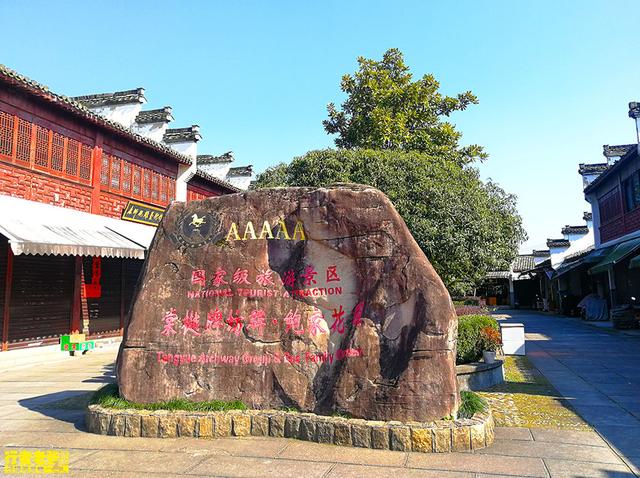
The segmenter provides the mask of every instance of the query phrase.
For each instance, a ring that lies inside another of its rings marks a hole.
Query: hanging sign
[[[123,210],[121,218],[123,220],[145,224],[147,225],[158,226],[164,214],[164,209],[159,207],[149,205],[133,201],[129,201]]]

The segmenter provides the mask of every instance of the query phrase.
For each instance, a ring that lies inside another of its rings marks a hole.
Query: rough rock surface
[[[456,315],[446,288],[386,196],[374,188],[355,185],[340,185],[328,188],[281,188],[260,190],[170,205],[153,240],[131,311],[117,363],[120,392],[125,399],[144,403],[183,397],[192,400],[241,400],[254,409],[288,406],[323,414],[337,411],[372,420],[434,420],[454,413],[458,404],[455,368]]]

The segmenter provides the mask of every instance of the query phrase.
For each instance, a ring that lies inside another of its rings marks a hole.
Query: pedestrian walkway
[[[611,446],[637,474],[640,467],[640,337],[592,326],[579,320],[550,314],[516,310],[500,312],[508,315],[507,321],[525,323],[527,355],[532,362],[567,400],[571,405]]]
[[[585,477],[630,478],[634,476],[622,460],[596,432],[518,428],[497,428],[495,445],[477,452],[442,454],[411,453],[340,447],[286,439],[264,438],[238,438],[203,440],[186,438],[170,439],[130,438],[96,435],[85,432],[83,407],[86,400],[86,393],[114,380],[115,349],[98,351],[60,362],[1,372],[0,377],[0,460],[4,459],[4,450],[69,450],[70,477],[127,477],[212,476],[235,477],[366,477],[477,478],[504,477]]]

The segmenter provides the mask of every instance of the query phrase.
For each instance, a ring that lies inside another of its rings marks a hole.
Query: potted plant
[[[492,327],[487,326],[480,330],[480,337],[483,353],[483,358],[484,362],[489,364],[495,362],[496,352],[500,347],[502,345],[500,332]]]

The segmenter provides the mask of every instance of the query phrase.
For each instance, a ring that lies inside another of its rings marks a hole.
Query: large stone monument
[[[286,406],[322,414],[341,412],[372,420],[405,420],[428,421],[454,414],[458,404],[455,368],[456,316],[446,288],[386,196],[374,188],[356,185],[340,185],[328,188],[281,188],[260,190],[171,205],[164,216],[149,251],[117,362],[120,394],[128,400],[147,403],[176,398],[195,400],[241,400],[251,408],[275,408]]]

